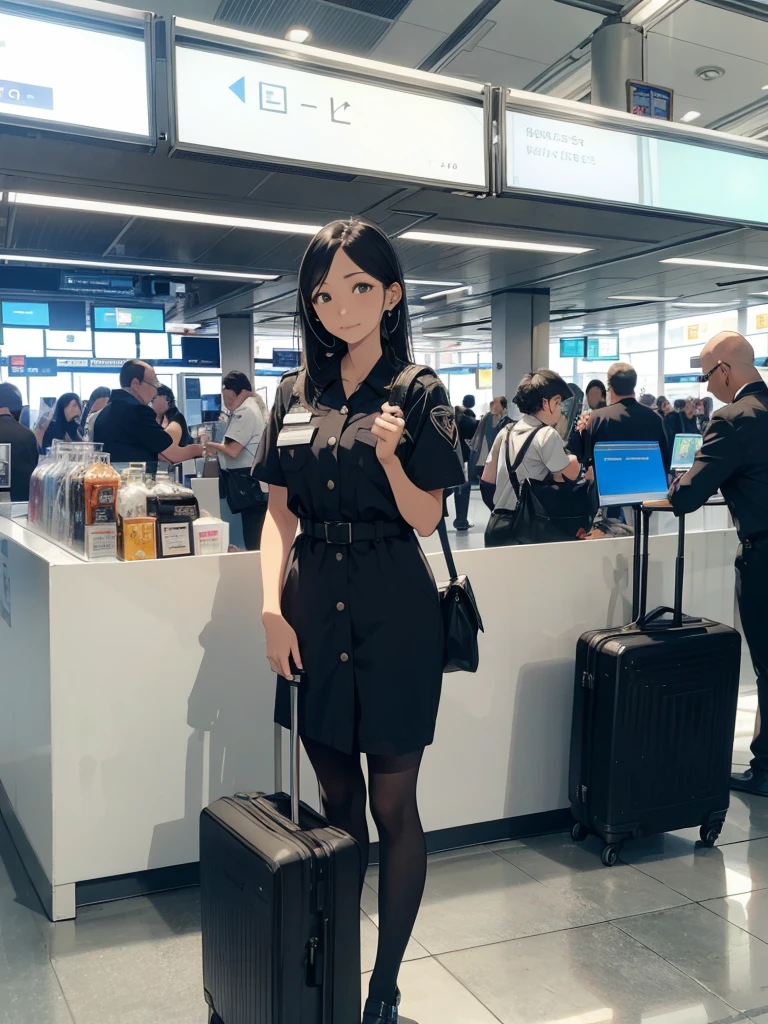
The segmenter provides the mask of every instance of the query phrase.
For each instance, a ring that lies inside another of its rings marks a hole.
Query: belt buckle
[[[352,523],[348,522],[324,522],[325,534],[325,541],[330,544],[352,545]],[[346,529],[346,538],[342,539],[332,539],[329,530]]]

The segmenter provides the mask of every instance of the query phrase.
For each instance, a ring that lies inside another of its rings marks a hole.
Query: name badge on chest
[[[290,448],[303,445],[308,445],[312,443],[319,428],[311,426],[303,427],[297,426],[284,427],[279,433],[277,440],[277,447],[280,448],[286,447]]]
[[[288,426],[303,425],[311,423],[313,415],[310,411],[298,411],[287,413],[283,419],[283,425]]]

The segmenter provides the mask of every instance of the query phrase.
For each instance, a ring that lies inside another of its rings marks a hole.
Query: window
[[[2,332],[3,336],[3,356],[20,355],[35,357],[45,357],[43,329],[17,328],[11,328],[5,327]]]

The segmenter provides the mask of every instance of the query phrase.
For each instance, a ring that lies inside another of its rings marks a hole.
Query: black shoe
[[[387,1004],[369,998],[365,1005],[362,1024],[398,1024],[399,1017],[398,1008],[399,1001],[394,1005]]]
[[[755,773],[751,768],[743,773],[731,774],[731,789],[742,792],[745,792],[768,797],[768,773],[761,772]]]
[[[468,521],[465,525],[458,525],[454,522],[454,527],[457,532],[465,532],[474,527],[474,523]]]

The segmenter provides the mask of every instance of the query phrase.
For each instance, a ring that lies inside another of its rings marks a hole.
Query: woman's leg
[[[370,985],[370,998],[390,1005],[394,1003],[399,970],[419,909],[425,885],[427,864],[425,839],[419,815],[416,794],[419,770],[423,754],[422,750],[401,756],[368,755],[371,810],[379,832],[380,848],[379,893],[379,942],[376,962]]]
[[[369,851],[369,834],[366,813],[367,792],[359,754],[346,754],[313,740],[303,739],[303,744],[320,783],[325,814],[331,824],[352,836],[359,845],[361,854],[361,872],[360,887],[361,893],[368,865]]]

